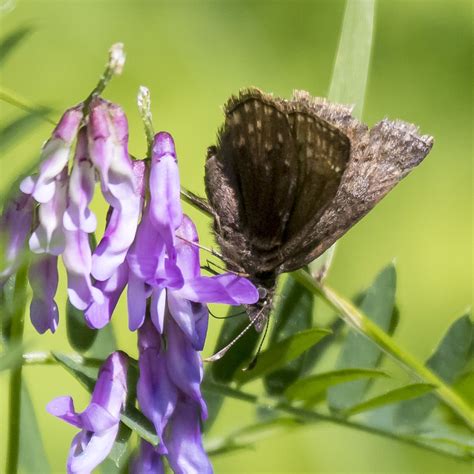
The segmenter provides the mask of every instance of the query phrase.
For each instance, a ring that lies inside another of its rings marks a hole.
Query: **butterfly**
[[[291,100],[277,98],[251,87],[230,98],[224,108],[225,121],[218,133],[217,145],[209,147],[205,167],[205,187],[210,211],[214,218],[214,230],[224,260],[229,268],[247,275],[259,290],[261,297],[257,303],[246,308],[256,330],[260,331],[265,327],[271,308],[278,275],[304,267],[324,252],[380,201],[412,168],[420,163],[431,149],[434,140],[429,136],[419,136],[416,126],[404,122],[383,120],[370,129],[352,116],[350,108],[312,97],[305,91],[295,91]]]

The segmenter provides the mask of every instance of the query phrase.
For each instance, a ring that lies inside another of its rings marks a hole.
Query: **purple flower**
[[[22,253],[25,249],[26,240],[30,234],[33,216],[34,200],[28,195],[20,192],[15,196],[5,203],[3,212],[0,218],[0,252],[1,256],[0,265],[0,288],[6,279],[16,272],[22,261]]]
[[[197,231],[192,221],[182,214],[179,191],[179,179],[173,140],[169,134],[162,132],[155,136],[150,175],[150,199],[146,207],[133,244],[127,257],[130,272],[128,286],[129,325],[132,330],[138,328],[139,362],[140,376],[137,388],[138,401],[143,412],[152,422],[161,441],[157,448],[142,445],[136,466],[158,464],[159,455],[166,455],[175,473],[212,473],[212,468],[202,445],[200,424],[207,416],[207,409],[200,387],[203,375],[202,361],[198,351],[202,350],[207,330],[208,314],[206,303],[221,303],[237,305],[258,301],[258,291],[251,282],[232,273],[209,277],[200,275],[199,246]]]
[[[126,116],[119,106],[98,98],[91,105],[88,130],[89,150],[90,158],[98,171],[100,177],[102,193],[112,208],[108,221],[105,233],[94,252],[92,264],[92,274],[97,280],[104,281],[111,277],[120,264],[124,261],[128,250],[134,239],[141,208],[141,198],[137,188],[137,184],[128,150],[128,126]]]
[[[171,317],[166,319],[165,332],[167,339],[166,347],[162,344],[161,337],[148,317],[139,331],[139,362],[140,376],[137,388],[138,401],[143,412],[152,422],[161,441],[157,448],[147,447],[142,449],[136,464],[158,462],[158,455],[166,455],[170,465],[175,473],[196,473],[205,474],[212,473],[212,467],[203,448],[201,436],[201,421],[207,417],[207,408],[200,389],[203,374],[201,357]]]
[[[56,188],[56,178],[67,165],[72,144],[77,134],[83,115],[82,104],[66,111],[53,132],[52,137],[47,141],[42,150],[41,157],[42,161],[39,174],[36,178],[30,177],[25,178],[21,183],[20,188],[24,193],[32,195],[35,200],[41,203],[49,202],[53,198]]]
[[[157,449],[147,442],[142,439],[140,443],[139,453],[133,462],[131,470],[132,474],[164,474],[164,468],[161,456]]]
[[[100,370],[89,406],[81,414],[75,411],[72,398],[68,396],[58,398],[50,402],[47,407],[48,412],[81,429],[81,432],[74,437],[69,454],[67,466],[67,473],[89,473],[108,456],[114,444],[119,428],[120,414],[124,407],[127,393],[126,379],[128,362],[125,353],[115,352],[107,358]]]
[[[84,126],[79,132],[75,151],[74,162],[69,181],[68,198],[68,205],[63,217],[63,224],[65,229],[69,231],[75,231],[80,230],[87,233],[91,233],[96,230],[97,222],[96,218],[89,208],[89,205],[93,198],[95,183],[95,170],[88,156],[88,148],[86,128]]]
[[[53,193],[50,199],[46,202],[40,204],[38,214],[39,223],[29,239],[29,246],[31,251],[38,254],[43,253],[47,253],[58,256],[64,251],[65,245],[65,237],[63,223],[63,217],[67,203],[67,192],[68,180],[67,167],[64,167],[60,173],[49,183],[53,185]]]
[[[38,256],[32,263],[29,269],[29,280],[33,293],[32,300],[30,306],[30,315],[31,321],[36,330],[42,334],[49,329],[54,334],[58,325],[58,308],[54,298],[57,290],[58,282],[57,256],[47,255]]]

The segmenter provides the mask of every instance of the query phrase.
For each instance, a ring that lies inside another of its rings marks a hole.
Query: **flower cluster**
[[[163,472],[163,455],[175,473],[211,473],[212,468],[203,448],[200,425],[207,415],[207,408],[200,389],[203,373],[200,352],[203,348],[208,324],[207,303],[252,304],[258,300],[258,291],[248,280],[231,273],[208,277],[201,275],[198,237],[195,225],[182,211],[176,149],[171,135],[162,131],[155,136],[150,160],[131,160],[128,151],[128,127],[125,115],[120,107],[96,96],[87,107],[80,105],[66,111],[43,150],[39,173],[22,181],[19,194],[4,209],[0,228],[4,257],[0,277],[1,284],[19,268],[27,243],[33,255],[29,270],[29,279],[33,292],[30,310],[32,323],[40,333],[57,330],[58,309],[54,299],[58,284],[58,256],[62,256],[68,279],[68,296],[71,304],[83,312],[88,326],[98,329],[108,325],[121,294],[126,290],[130,331],[138,330],[139,370],[137,397],[141,410],[153,424],[160,442],[156,448],[143,440],[133,468],[137,472]],[[117,352],[109,357],[100,371],[91,403],[82,414],[76,413],[70,397],[59,397],[47,407],[51,413],[82,429],[73,441],[68,462],[68,472],[89,472],[102,461],[110,451],[118,431],[120,415],[127,393],[126,382],[127,360],[124,354]],[[97,179],[102,193],[109,206],[105,231],[96,248],[90,247],[91,237],[97,229],[97,220],[90,207]]]

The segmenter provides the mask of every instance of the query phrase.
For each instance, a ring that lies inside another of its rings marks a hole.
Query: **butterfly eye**
[[[258,291],[259,297],[260,300],[265,299],[267,297],[268,293],[267,289],[266,289],[262,287],[258,287]]]

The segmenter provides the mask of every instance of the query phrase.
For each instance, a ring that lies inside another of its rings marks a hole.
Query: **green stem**
[[[6,473],[16,473],[18,469],[20,442],[21,397],[22,381],[22,363],[19,363],[17,367],[11,371],[10,377],[9,394],[8,446],[7,448]],[[27,274],[28,265],[24,264],[19,269],[16,276],[14,292],[14,298],[15,306],[12,317],[12,322],[10,343],[12,347],[21,345],[23,337],[26,294]]]
[[[204,381],[202,385],[203,390],[209,392],[216,393],[268,409],[274,410],[292,415],[306,422],[316,422],[321,421],[334,423],[338,425],[378,435],[422,448],[458,459],[469,459],[469,456],[458,456],[451,452],[445,451],[427,443],[425,443],[411,436],[387,431],[358,422],[356,422],[337,416],[296,407],[286,402],[276,400],[269,397],[258,396],[236,389],[209,381]]]
[[[304,270],[299,270],[291,274],[295,279],[313,293],[319,295],[336,310],[341,318],[357,331],[369,339],[398,363],[406,368],[418,379],[424,382],[432,384],[436,387],[434,393],[447,405],[465,421],[468,427],[473,428],[473,412],[466,402],[440,378],[412,355],[398,345],[395,340],[376,325],[363,313],[329,287],[316,281]]]
[[[123,43],[116,43],[109,49],[109,59],[106,65],[106,67],[96,86],[89,95],[84,102],[84,109],[87,114],[89,106],[94,97],[101,95],[112,78],[116,75],[121,74],[125,61],[125,54],[123,50]]]
[[[144,127],[147,140],[147,157],[151,158],[154,138],[155,133],[152,121],[151,106],[151,98],[150,94],[149,89],[144,86],[140,86],[139,91],[137,98],[137,103],[139,111]]]
[[[56,125],[57,122],[45,114],[38,113],[46,109],[45,107],[39,106],[28,101],[22,97],[15,93],[0,86],[0,101],[6,102],[13,106],[23,110],[29,113],[37,114],[39,118],[51,124]]]

